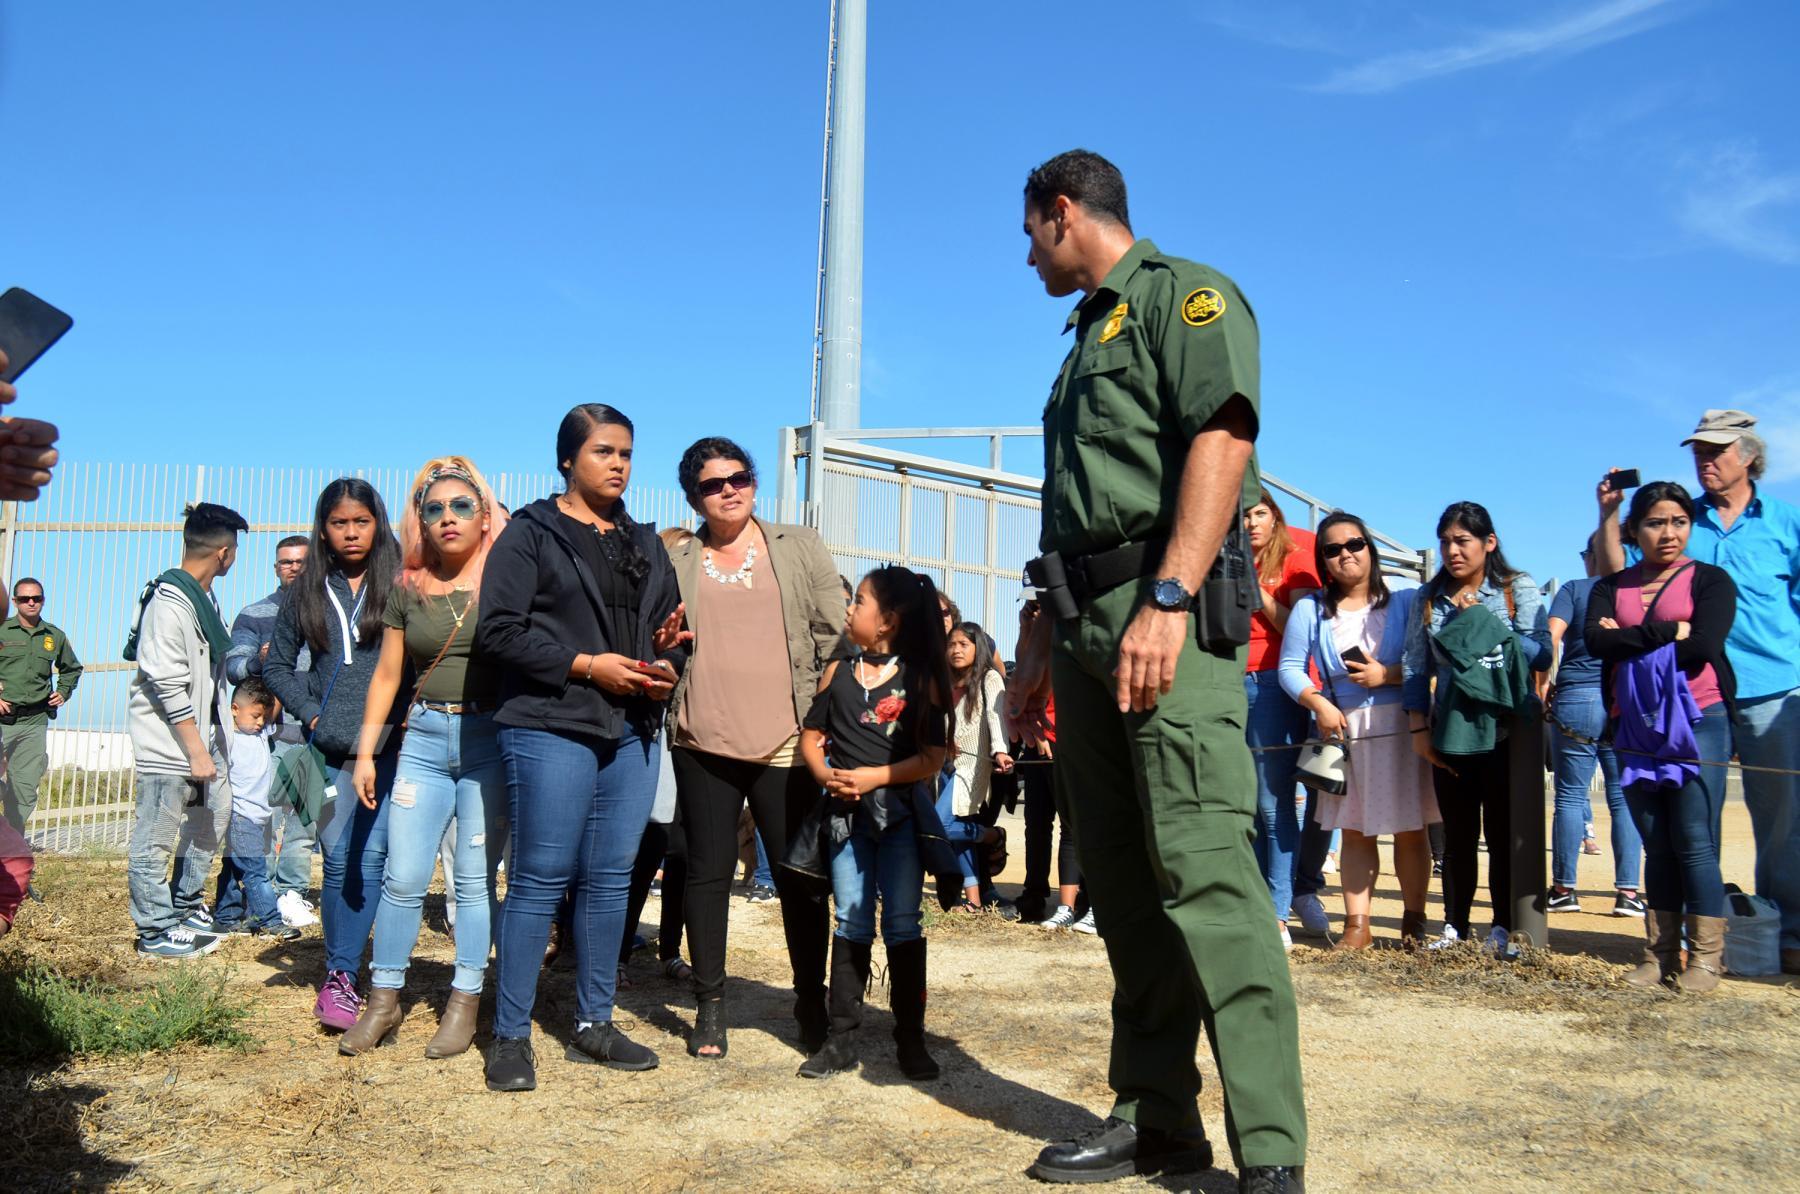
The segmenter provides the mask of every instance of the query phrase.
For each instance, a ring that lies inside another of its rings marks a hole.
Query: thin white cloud
[[[1694,180],[1684,195],[1678,212],[1682,223],[1689,231],[1748,256],[1785,265],[1800,265],[1800,220],[1791,209],[1800,207],[1800,170],[1777,174],[1767,169],[1752,143],[1740,142],[1726,146],[1696,165]]]
[[[1672,18],[1682,0],[1606,0],[1590,7],[1542,24],[1482,32],[1456,44],[1384,55],[1335,72],[1316,86],[1319,91],[1356,94],[1372,94],[1391,91],[1422,80],[1531,57],[1573,54],[1636,34]]]

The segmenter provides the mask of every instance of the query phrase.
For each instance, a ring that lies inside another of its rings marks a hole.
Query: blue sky
[[[1075,144],[1105,152],[1126,171],[1138,233],[1231,273],[1256,307],[1263,329],[1266,468],[1417,543],[1450,499],[1485,501],[1518,563],[1565,577],[1591,517],[1591,482],[1609,464],[1692,481],[1679,441],[1703,407],[1740,405],[1763,415],[1774,451],[1770,491],[1800,500],[1800,89],[1792,63],[1800,12],[1784,0],[1564,0],[1541,4],[1259,0],[1069,8],[876,1],[871,4],[864,423],[1034,423],[1063,350],[1064,302],[1045,297],[1025,264],[1018,189],[1031,165]],[[807,413],[826,4],[398,3],[10,4],[0,10],[0,117],[6,127],[5,276],[73,312],[77,329],[23,381],[20,411],[57,419],[70,458],[395,466],[459,449],[496,468],[548,468],[555,420],[572,401],[609,400],[637,418],[641,483],[668,485],[679,449],[699,432],[729,433],[762,454]],[[1017,444],[1007,467],[1037,473],[1036,444]]]

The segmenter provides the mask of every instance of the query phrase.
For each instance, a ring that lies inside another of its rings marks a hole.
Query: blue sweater
[[[1281,687],[1295,702],[1313,684],[1307,670],[1309,660],[1316,659],[1322,680],[1321,691],[1342,711],[1401,701],[1402,691],[1398,685],[1369,690],[1351,679],[1334,641],[1329,620],[1323,617],[1318,595],[1309,595],[1296,603],[1285,625],[1278,668]],[[1376,653],[1376,660],[1391,669],[1398,669],[1402,661],[1408,624],[1417,617],[1418,588],[1391,590],[1386,608],[1386,622]]]

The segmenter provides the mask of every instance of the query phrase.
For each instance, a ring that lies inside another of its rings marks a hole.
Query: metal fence
[[[138,594],[145,582],[179,561],[182,508],[201,499],[235,508],[250,523],[233,570],[213,586],[227,620],[274,589],[274,545],[285,536],[309,533],[316,496],[334,476],[368,479],[391,511],[402,507],[414,470],[397,468],[349,470],[79,463],[65,465],[39,502],[0,507],[0,574],[10,584],[29,575],[45,584],[45,618],[63,628],[85,667],[80,687],[49,730],[50,773],[29,831],[40,850],[123,849],[133,816],[127,704],[134,667],[120,658]],[[902,454],[847,445],[825,448],[813,462],[815,493],[804,505],[765,492],[761,507],[771,518],[816,524],[845,576],[852,579],[875,567],[896,562],[929,573],[969,619],[986,626],[1009,657],[1014,646],[1022,564],[1037,552],[1039,507],[1035,481]],[[694,514],[678,490],[633,487],[627,500],[639,521],[692,526]],[[516,506],[560,490],[561,479],[550,472],[496,472],[487,474],[501,503]],[[1383,538],[1383,557],[1399,572],[1427,567],[1426,556]],[[1328,506],[1269,477],[1269,484],[1308,508],[1305,525],[1313,525]]]

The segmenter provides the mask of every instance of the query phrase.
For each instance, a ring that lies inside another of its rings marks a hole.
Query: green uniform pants
[[[7,776],[0,788],[4,801],[4,816],[16,828],[22,833],[38,802],[38,788],[47,769],[47,713],[39,712],[18,717],[8,722],[0,723],[0,748],[4,754]]]
[[[1204,1025],[1223,1086],[1227,1139],[1237,1165],[1303,1165],[1306,1134],[1295,1003],[1288,966],[1251,845],[1257,784],[1245,741],[1244,657],[1221,658],[1200,649],[1191,630],[1179,659],[1174,687],[1148,714],[1119,713],[1114,673],[1121,636],[1148,588],[1128,584],[1093,599],[1078,619],[1058,623],[1052,664],[1057,726],[1055,781],[1059,805],[1069,814],[1094,916],[1115,977],[1110,1083],[1117,1096],[1112,1114],[1143,1126],[1170,1129],[1195,1124],[1201,1081],[1194,1057]]]

